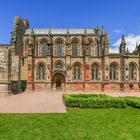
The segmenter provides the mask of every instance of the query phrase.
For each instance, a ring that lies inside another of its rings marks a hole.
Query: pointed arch
[[[48,40],[46,38],[42,38],[39,42],[39,51],[38,49],[39,53],[38,51],[39,56],[46,56],[50,54],[50,47],[48,43]]]
[[[43,37],[39,39],[38,44],[40,44],[45,41],[47,42],[49,40],[45,37]]]
[[[73,57],[77,57],[80,52],[78,51],[80,51],[79,48],[80,41],[77,37],[73,37],[71,40],[72,53],[71,51],[71,53]]]
[[[119,75],[119,64],[116,62],[112,62],[110,65],[110,80],[113,81],[117,81],[119,78],[118,73]]]
[[[59,37],[54,40],[55,45],[57,42],[62,42],[64,45],[65,41],[63,38]]]
[[[64,47],[63,49],[64,44],[64,40],[62,38],[58,38],[53,42],[55,42],[56,50],[56,54],[59,58],[60,57],[63,55],[63,51]]]
[[[82,66],[83,65],[79,62],[75,62],[73,65],[73,75],[74,73],[73,78],[75,80],[81,80]]]
[[[61,60],[59,60],[55,62],[54,66],[54,70],[64,70],[65,65],[63,61]]]
[[[99,63],[95,62],[91,64],[91,80],[100,80],[100,73],[101,67]]]
[[[37,63],[36,74],[36,80],[45,80],[45,68],[46,70],[45,65],[44,63],[39,63],[38,65]]]
[[[129,65],[129,80],[132,81],[136,81],[137,79],[137,64],[134,62],[130,62]]]
[[[71,41],[72,49],[72,55],[73,57],[77,57],[78,55],[78,50],[79,40],[78,42],[77,38],[73,38]]]
[[[88,39],[90,46],[96,43],[94,41],[92,38],[88,38]]]

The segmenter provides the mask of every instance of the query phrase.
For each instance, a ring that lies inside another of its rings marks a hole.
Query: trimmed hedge
[[[72,107],[87,108],[109,108],[113,107],[118,108],[124,108],[128,106],[134,107],[136,108],[140,108],[140,98],[136,97],[113,97],[102,94],[79,94],[75,95],[67,94],[66,96],[66,93],[63,97],[65,105],[68,107]]]
[[[136,108],[140,108],[140,98],[134,97],[129,97],[125,98],[126,101],[128,106],[130,106]]]
[[[66,106],[68,107],[72,107],[87,108],[112,108],[110,107],[125,108],[127,106],[127,102],[124,100],[120,98],[112,98],[104,96],[105,97],[101,96],[93,96],[95,97],[91,96],[87,97],[89,95],[85,95],[85,97],[83,93],[83,95],[81,93],[81,95],[77,96],[76,94],[76,96],[72,95],[64,95],[64,101]],[[82,97],[80,96],[82,95]]]

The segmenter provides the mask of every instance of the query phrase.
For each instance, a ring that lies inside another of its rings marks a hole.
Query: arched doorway
[[[65,77],[63,73],[57,72],[53,74],[52,77],[52,88],[55,89],[64,89],[65,87]]]

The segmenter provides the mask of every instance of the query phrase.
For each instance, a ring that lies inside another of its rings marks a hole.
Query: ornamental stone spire
[[[67,29],[67,30],[66,43],[68,45],[70,45],[70,36],[69,29]]]
[[[126,44],[124,35],[123,33],[120,46],[120,50],[119,51],[121,55],[125,55],[126,51]]]
[[[124,33],[122,36],[121,43],[122,45],[126,45],[125,40]]]
[[[101,34],[102,36],[105,35],[105,30],[103,25],[102,27]]]
[[[89,45],[89,41],[87,35],[87,31],[88,30],[84,29],[84,36],[85,34],[84,43],[85,45]]]

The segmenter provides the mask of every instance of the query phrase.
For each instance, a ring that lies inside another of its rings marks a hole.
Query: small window
[[[60,57],[62,56],[62,42],[58,42],[56,43],[57,47],[57,56]]]
[[[50,46],[49,46],[47,41],[42,41],[40,45],[39,52],[40,57],[41,56],[45,56],[49,55],[49,52]]]
[[[37,76],[36,74],[37,80],[45,80],[45,66],[42,64],[40,64],[37,69]]]
[[[77,41],[73,41],[72,44],[72,56],[77,56],[77,54],[78,42]]]
[[[97,65],[92,65],[91,70],[91,79],[94,80],[99,80],[99,69]]]
[[[114,81],[117,80],[117,68],[116,64],[112,64],[110,67],[110,80]]]
[[[137,73],[136,68],[134,64],[131,64],[129,67],[129,77],[131,81],[137,80],[136,79],[136,77]]]
[[[74,80],[80,80],[80,73],[81,69],[80,71],[80,65],[76,64],[75,66],[74,64]]]

